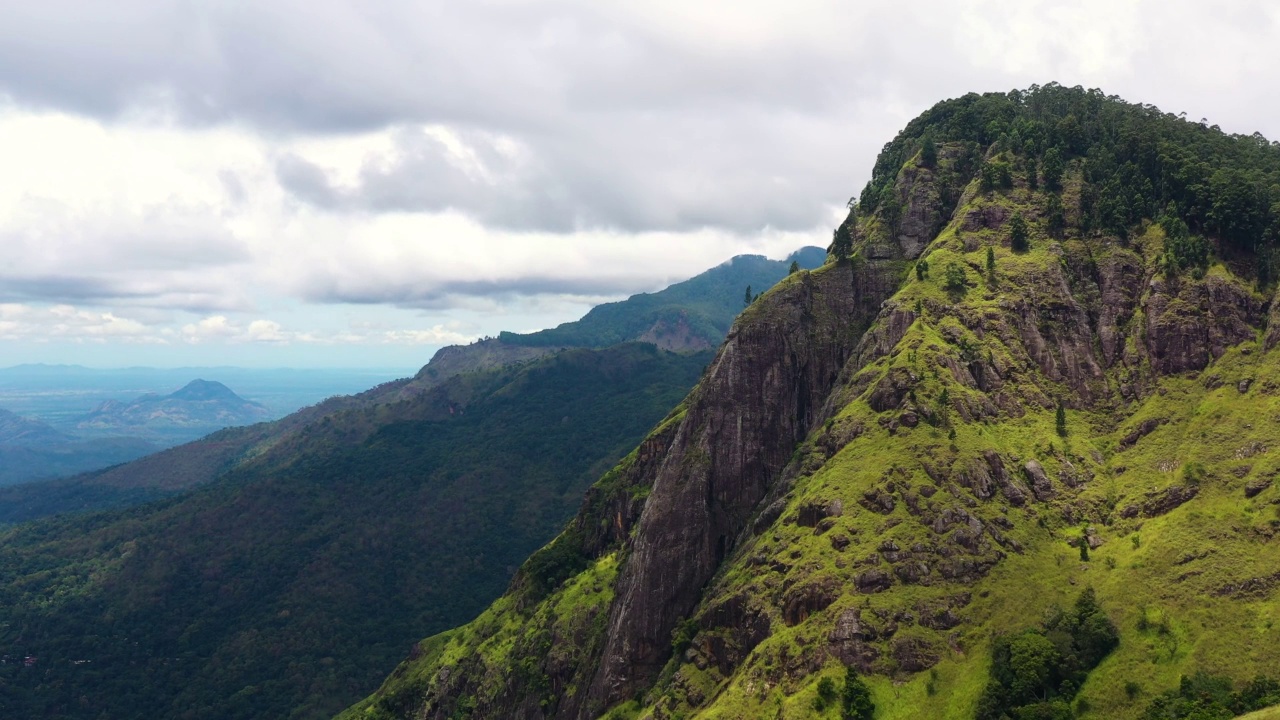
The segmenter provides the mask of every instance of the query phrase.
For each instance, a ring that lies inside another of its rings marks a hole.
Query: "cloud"
[[[824,244],[846,201],[867,181],[876,153],[908,120],[943,98],[1054,81],[1096,88],[1219,124],[1228,131],[1280,137],[1280,95],[1258,91],[1280,83],[1280,7],[1250,0],[1213,6],[1201,2],[996,0],[846,3],[833,0],[610,3],[564,0],[470,3],[318,0],[263,3],[171,3],[154,0],[47,0],[11,9],[0,30],[0,302],[33,307],[65,305],[170,331],[151,335],[183,348],[187,325],[203,347],[294,347],[349,336],[372,343],[469,336],[557,323],[567,307],[661,287],[745,251],[779,256],[803,244]],[[356,330],[323,317],[343,313],[394,320],[396,328]],[[228,336],[200,324],[210,317],[225,317]],[[447,323],[465,314],[466,332]]]
[[[161,342],[146,325],[133,319],[117,316],[113,313],[88,311],[67,305],[36,307],[13,303],[0,303],[0,340],[8,341],[17,340],[95,342],[100,343],[111,341],[147,344]]]

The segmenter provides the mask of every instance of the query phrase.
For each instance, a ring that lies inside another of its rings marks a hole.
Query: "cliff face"
[[[702,588],[731,552],[757,506],[776,483],[794,448],[822,418],[822,405],[880,301],[887,298],[897,280],[894,263],[873,263],[858,267],[846,261],[817,274],[806,273],[775,291],[745,314],[732,331],[695,394],[674,441],[652,480],[653,487],[618,585],[618,596],[610,611],[606,647],[580,716],[590,716],[649,685],[669,656],[672,628],[695,606]]]
[[[1280,523],[1257,503],[1273,502],[1280,460],[1270,449],[1280,431],[1276,303],[1223,263],[1199,273],[1167,273],[1165,233],[1149,221],[1125,238],[1056,227],[1045,192],[1018,170],[1004,187],[982,187],[975,174],[956,176],[966,147],[942,145],[939,169],[910,158],[886,186],[901,205],[848,221],[837,230],[855,239],[858,257],[786,280],[743,314],[696,390],[627,462],[598,484],[566,534],[530,561],[507,597],[472,625],[422,643],[421,654],[347,717],[598,717],[616,707],[621,717],[812,717],[821,704],[820,679],[843,677],[843,665],[868,675],[884,717],[972,717],[987,674],[991,637],[1029,627],[1090,584],[1122,631],[1120,651],[1083,691],[1101,717],[1135,717],[1141,710],[1117,678],[1143,677],[1167,685],[1211,659],[1226,673],[1246,676],[1280,661],[1280,649],[1251,646],[1248,657],[1230,655],[1233,633],[1270,599]],[[1077,208],[1085,180],[1080,162],[1067,167],[1059,194]],[[557,556],[573,559],[566,567],[530,595],[531,577]],[[1165,636],[1131,630],[1158,612],[1171,623]],[[1029,250],[1011,248],[1015,216],[1030,226]],[[1020,169],[1023,159],[992,147],[987,159]],[[1094,563],[1075,562],[1075,545],[1088,542]],[[1182,646],[1152,651],[1171,634]],[[1240,559],[1234,566],[1204,560],[1217,556]]]

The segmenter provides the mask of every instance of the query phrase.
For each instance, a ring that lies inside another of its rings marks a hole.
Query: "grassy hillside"
[[[370,690],[418,638],[468,620],[499,594],[517,565],[564,524],[588,484],[622,455],[685,394],[711,356],[671,354],[649,345],[631,344],[601,351],[576,350],[518,368],[459,376],[420,397],[387,406],[336,413],[306,427],[287,449],[288,462],[268,456],[188,495],[123,511],[57,518],[19,526],[0,534],[0,703],[7,717],[82,718],[324,718]]]
[[[520,581],[474,623],[430,639],[372,696],[343,718],[532,717],[538,707],[554,717],[662,718],[849,717],[841,691],[866,683],[878,718],[1063,718],[1220,717],[1150,713],[1158,698],[1198,672],[1224,678],[1228,689],[1280,671],[1276,628],[1280,519],[1280,313],[1275,302],[1275,246],[1280,223],[1280,148],[1259,137],[1234,136],[1097,93],[1052,86],[1004,95],[970,96],[934,107],[885,148],[859,207],[837,231],[856,252],[811,274],[818,277],[906,257],[916,260],[849,361],[820,421],[732,539],[731,550],[690,611],[670,629],[666,666],[636,695],[615,700],[608,683],[642,671],[613,667],[610,641],[639,622],[619,608],[638,547],[659,558],[672,535],[644,535],[683,483],[697,481],[699,449],[675,444],[690,468],[670,485],[654,484],[654,474],[633,478],[635,495],[649,498],[636,536],[602,547],[545,597],[531,599]],[[783,282],[740,317],[735,333],[788,323],[796,285],[819,281],[797,276]],[[749,398],[719,398],[727,423],[766,410]],[[1084,616],[1098,637],[1114,631],[1118,645],[1102,644],[1086,664]],[[563,538],[601,517],[588,504]],[[706,516],[727,512],[722,498],[708,496]],[[1046,684],[1065,667],[1077,670],[1068,683]],[[1090,589],[1097,606],[1072,620]],[[532,574],[560,539],[525,566]]]

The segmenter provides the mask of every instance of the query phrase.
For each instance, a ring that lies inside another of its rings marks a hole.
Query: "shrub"
[[[964,269],[959,263],[951,262],[946,267],[944,273],[944,288],[949,292],[953,294],[958,294],[964,292],[967,287],[967,275]]]
[[[856,670],[852,667],[847,667],[845,683],[842,695],[842,714],[843,720],[872,720],[875,712],[875,706],[868,686],[857,674]]]

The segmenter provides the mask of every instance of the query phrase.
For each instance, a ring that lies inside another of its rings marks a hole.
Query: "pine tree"
[[[838,261],[848,258],[852,253],[852,240],[848,232],[841,232],[838,228],[833,235],[833,241],[831,247],[831,254]]]
[[[746,288],[744,298],[744,307],[750,305],[753,299],[752,290],[749,284]]]
[[[1067,430],[1065,409],[1063,404],[1060,401],[1057,406],[1056,415],[1056,429],[1058,435],[1065,438],[1067,435]]]
[[[1010,240],[1011,248],[1016,252],[1024,252],[1029,249],[1028,238],[1028,226],[1021,212],[1016,212],[1010,223]]]
[[[1056,236],[1061,233],[1065,226],[1065,211],[1060,196],[1056,194],[1049,194],[1045,206],[1045,214],[1050,232]]]
[[[1061,189],[1061,178],[1065,168],[1064,162],[1060,151],[1056,147],[1048,150],[1045,154],[1043,164],[1043,176],[1044,182],[1047,188],[1052,191],[1056,191]]]
[[[922,141],[921,156],[921,164],[926,167],[933,168],[937,162],[937,149],[936,144],[931,133],[926,133]]]
[[[801,269],[797,261],[794,259],[790,266],[789,270],[789,274],[795,274]]]
[[[986,253],[986,269],[989,276],[994,277],[996,266],[996,261],[993,247],[989,246],[988,245]]]

